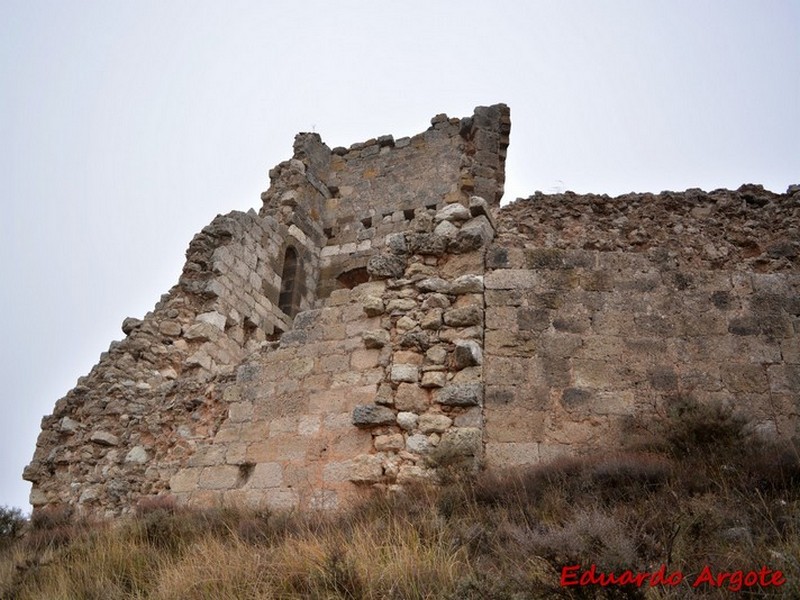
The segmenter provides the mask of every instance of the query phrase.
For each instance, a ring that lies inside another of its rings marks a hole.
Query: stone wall
[[[142,319],[125,319],[124,334],[44,421],[34,456],[24,475],[31,482],[34,508],[65,503],[82,511],[112,515],[130,511],[142,497],[171,494],[183,503],[200,506],[235,503],[276,508],[336,508],[371,488],[391,489],[416,480],[436,481],[444,465],[476,470],[531,464],[557,456],[624,447],[641,427],[682,401],[727,405],[748,418],[752,434],[766,438],[796,435],[800,394],[800,188],[776,195],[751,184],[734,191],[636,194],[620,197],[538,194],[499,209],[510,123],[507,106],[480,107],[466,120],[435,116],[427,132],[408,138],[379,137],[350,147],[329,149],[315,133],[297,136],[293,158],[273,168],[261,211],[219,216],[191,242],[180,282]]]
[[[419,211],[406,232],[392,234],[389,242],[379,241],[386,254],[375,255],[368,266],[372,281],[347,289],[335,290],[320,309],[302,312],[295,318],[292,330],[250,358],[238,370],[235,382],[222,386],[221,395],[228,411],[215,435],[198,447],[186,466],[170,479],[170,490],[182,503],[203,506],[224,502],[279,508],[334,508],[343,505],[365,487],[401,484],[434,476],[433,467],[443,459],[464,461],[476,468],[482,454],[481,426],[483,341],[483,250],[494,235],[485,202],[474,200],[471,209],[455,203],[439,211]]]
[[[797,269],[800,252],[800,193],[776,195],[752,185],[739,190],[631,195],[615,199],[597,196],[536,196],[516,203],[499,212],[500,236],[487,255],[485,378],[486,388],[485,433],[487,464],[492,467],[531,463],[553,457],[624,445],[638,428],[667,411],[670,403],[691,401],[729,406],[747,418],[756,435],[791,437],[797,433],[800,392],[800,274]]]
[[[291,321],[276,306],[280,282],[275,268],[281,264],[284,247],[290,243],[305,250],[304,239],[272,219],[238,212],[218,217],[191,241],[180,282],[142,320],[128,318],[121,326],[127,338],[113,343],[90,373],[56,405],[53,414],[44,418],[33,459],[23,476],[33,483],[31,502],[35,507],[63,502],[90,511],[106,510],[111,514],[131,508],[140,497],[167,492],[172,474],[216,431],[226,413],[219,394],[220,385],[234,375],[243,358],[260,348],[268,337],[291,327]],[[315,260],[308,258],[308,277],[316,278]]]

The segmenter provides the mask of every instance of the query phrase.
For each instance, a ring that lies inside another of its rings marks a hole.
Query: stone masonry
[[[413,481],[436,481],[443,465],[475,470],[532,464],[560,455],[618,448],[630,442],[632,432],[682,398],[728,405],[748,418],[753,436],[789,438],[797,434],[800,393],[800,189],[794,186],[780,196],[751,185],[732,191],[638,194],[619,197],[538,194],[500,209],[510,125],[507,106],[478,107],[471,118],[435,117],[425,133],[396,140],[387,134],[347,148],[328,148],[317,134],[298,134],[293,158],[273,168],[261,211],[220,216],[191,241],[180,282],[143,318],[123,321],[124,340],[115,343],[44,420],[34,456],[23,476],[31,482],[34,509],[66,503],[83,512],[111,516],[131,511],[142,498],[167,494],[190,506],[241,504],[279,509],[342,507],[371,488],[392,489]]]

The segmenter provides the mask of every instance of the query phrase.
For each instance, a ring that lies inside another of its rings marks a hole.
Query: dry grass
[[[706,564],[716,571],[757,570],[764,566],[783,571],[788,583],[781,587],[746,589],[737,594],[742,597],[797,597],[800,577],[800,461],[794,445],[764,447],[742,437],[736,421],[702,412],[695,423],[685,409],[681,414],[686,431],[674,431],[644,452],[630,452],[586,459],[569,459],[514,472],[453,476],[437,488],[411,488],[396,496],[377,496],[345,513],[325,516],[235,510],[183,511],[164,499],[139,506],[135,517],[114,526],[76,522],[67,512],[38,513],[24,537],[0,542],[0,597],[7,599],[99,599],[208,600],[308,598],[313,599],[440,599],[639,598],[730,597],[729,589],[688,587]],[[596,566],[598,571],[652,571],[665,564],[669,572],[680,571],[688,582],[674,587],[598,586],[560,587],[561,568],[567,565]]]

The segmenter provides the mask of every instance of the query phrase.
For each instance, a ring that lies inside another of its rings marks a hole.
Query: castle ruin
[[[128,512],[143,498],[168,494],[184,505],[242,504],[280,509],[341,507],[368,489],[436,479],[439,467],[455,461],[466,468],[505,468],[627,445],[637,428],[682,399],[726,405],[748,417],[753,436],[788,439],[797,433],[800,383],[800,187],[778,195],[751,184],[735,190],[609,196],[541,193],[500,208],[511,121],[508,106],[478,107],[469,118],[433,117],[429,130],[409,138],[382,137],[332,150],[315,133],[298,134],[292,159],[273,168],[261,210],[219,215],[191,241],[180,280],[143,319],[124,319],[124,334],[44,419],[33,460],[25,470],[34,508],[67,504],[82,512],[110,516]]]

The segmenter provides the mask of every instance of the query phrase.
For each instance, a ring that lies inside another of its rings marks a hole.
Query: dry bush
[[[27,522],[20,509],[3,506],[0,509],[0,550],[8,546],[15,541],[22,532]]]

